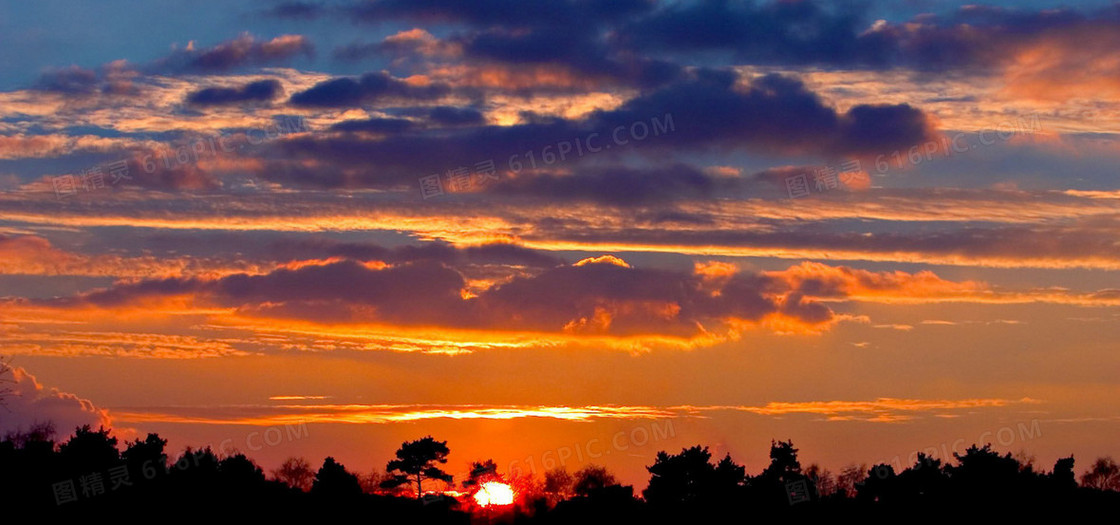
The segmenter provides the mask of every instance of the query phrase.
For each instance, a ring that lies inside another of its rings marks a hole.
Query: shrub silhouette
[[[335,499],[355,498],[363,493],[357,476],[347,471],[345,467],[339,463],[332,457],[327,457],[315,476],[310,491],[312,495],[324,498]]]

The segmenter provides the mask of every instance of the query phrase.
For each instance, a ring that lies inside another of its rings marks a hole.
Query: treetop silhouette
[[[432,479],[444,481],[450,484],[453,480],[453,476],[440,469],[437,465],[447,463],[447,456],[450,452],[446,441],[436,441],[432,436],[427,436],[418,440],[403,443],[396,453],[396,459],[389,461],[386,467],[387,472],[391,474],[391,478],[382,483],[384,487],[391,488],[410,483],[415,483],[417,492],[417,498],[423,498],[423,491],[422,484],[424,479]]]

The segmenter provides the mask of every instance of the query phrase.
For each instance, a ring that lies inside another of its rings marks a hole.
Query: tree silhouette
[[[938,499],[945,498],[949,480],[948,473],[944,470],[941,460],[934,458],[923,453],[917,453],[914,465],[895,476],[886,476],[887,479],[881,479],[884,472],[881,466],[871,474],[877,479],[869,480],[869,488],[878,490],[877,495],[886,497],[904,504],[916,507],[920,507]]]
[[[563,467],[557,467],[548,471],[544,475],[543,491],[548,499],[548,503],[553,506],[560,500],[566,499],[572,495],[572,490],[574,482],[573,476]]]
[[[793,446],[792,441],[780,441],[772,440],[769,454],[770,462],[761,473],[748,480],[748,493],[753,504],[769,506],[788,506],[788,492],[791,487],[797,490],[811,491],[809,479],[802,473],[801,466],[797,456],[798,449]],[[799,485],[804,481],[804,486]]]
[[[472,488],[488,482],[500,480],[497,474],[497,466],[491,458],[483,462],[473,462],[468,477],[463,483],[464,488]]]
[[[1055,489],[1065,491],[1071,490],[1077,487],[1076,476],[1074,470],[1075,461],[1073,456],[1065,458],[1061,458],[1056,461],[1054,468],[1049,476],[1049,480]]]
[[[713,487],[716,468],[710,463],[711,455],[706,447],[696,446],[682,450],[680,454],[670,455],[663,451],[657,453],[654,464],[646,468],[652,474],[648,486],[643,492],[644,499],[654,505],[676,506],[694,503],[701,498],[709,494]]]
[[[614,476],[602,466],[589,465],[574,473],[574,497],[557,504],[550,520],[542,520],[547,523],[614,524],[647,521],[642,519],[642,510],[640,501],[634,497],[634,487],[619,485]]]
[[[868,471],[867,465],[859,465],[849,464],[842,468],[840,473],[837,478],[837,493],[846,498],[854,498],[857,493],[858,486],[865,478]]]
[[[309,493],[317,496],[336,499],[354,497],[362,494],[362,489],[356,476],[348,471],[332,457],[328,456],[316,474]]]
[[[435,466],[439,464],[446,464],[449,451],[445,441],[441,442],[436,440],[429,435],[419,440],[403,443],[396,453],[396,459],[389,461],[385,470],[394,476],[382,484],[385,488],[391,488],[415,482],[418,499],[423,497],[422,485],[423,479],[436,479],[451,483],[454,477]]]
[[[714,480],[713,497],[721,499],[726,499],[735,497],[745,485],[747,481],[746,468],[742,465],[736,464],[732,459],[729,453],[715,467]]]
[[[273,478],[291,487],[305,492],[310,490],[313,479],[314,480],[316,473],[311,467],[307,460],[301,457],[290,457],[283,462],[281,466],[271,472]]]
[[[32,423],[27,431],[23,431],[21,427],[10,431],[5,434],[3,440],[11,444],[16,448],[24,448],[26,444],[33,443],[51,443],[53,449],[53,442],[56,435],[56,431],[53,423],[49,421]]]
[[[646,468],[651,474],[650,482],[642,494],[650,506],[660,512],[668,512],[679,519],[698,519],[708,521],[715,517],[711,514],[718,509],[726,510],[732,502],[742,497],[746,476],[744,467],[737,464],[727,455],[715,465],[711,461],[711,455],[707,447],[698,446],[682,449],[679,454],[670,455],[662,451],[657,454],[654,464]]]
[[[1081,485],[1085,487],[1102,490],[1120,491],[1120,467],[1115,463],[1111,457],[1103,457],[1097,459],[1091,468],[1081,478]]]
[[[867,502],[875,502],[892,503],[897,501],[895,492],[898,486],[897,475],[892,466],[888,464],[878,464],[871,467],[866,478],[858,486],[856,497]]]
[[[773,479],[784,483],[799,478],[801,474],[801,467],[797,457],[798,449],[794,448],[791,440],[789,441],[772,441],[771,448],[769,456],[771,461],[770,465],[764,470],[761,476]]]
[[[399,497],[407,497],[411,496],[411,491],[408,487],[393,485],[389,483],[394,477],[383,470],[375,468],[371,470],[368,474],[357,476],[364,492],[368,494],[375,494]]]
[[[814,519],[861,519],[940,509],[952,516],[1010,518],[1088,511],[1102,513],[1120,507],[1120,492],[1115,491],[1120,469],[1110,458],[1101,458],[1081,477],[1082,487],[1074,483],[1074,458],[1059,458],[1050,471],[1037,470],[1026,456],[996,453],[990,445],[974,446],[946,461],[917,453],[915,464],[899,472],[886,463],[868,467],[846,466],[838,477],[836,494],[829,497],[823,487],[814,498],[811,483],[827,486],[828,472],[814,465],[801,469],[793,443],[774,441],[769,464],[753,478],[727,455],[716,464],[705,446],[682,449],[679,454],[658,453],[652,465],[645,499],[634,498],[634,487],[620,485],[604,467],[591,465],[571,475],[561,468],[547,472],[541,485],[530,476],[506,479],[517,491],[519,502],[503,516],[489,515],[495,523],[537,524],[704,523],[780,520],[799,522]],[[282,521],[309,520],[330,513],[375,516],[379,521],[466,525],[477,506],[462,506],[452,496],[424,497],[419,505],[409,487],[414,478],[403,484],[408,494],[364,494],[360,479],[331,457],[326,458],[306,491],[291,488],[306,483],[307,462],[293,458],[269,480],[253,460],[241,454],[219,457],[209,448],[186,448],[175,461],[167,463],[166,442],[154,433],[126,444],[125,451],[117,453],[117,439],[104,429],[79,428],[68,440],[56,446],[48,425],[39,424],[27,431],[9,432],[0,442],[0,498],[30,509],[49,522],[67,522],[98,513],[120,511],[139,516],[157,516],[169,509],[185,521],[237,517]],[[494,461],[474,462],[465,486],[475,486],[497,477]],[[422,482],[428,478],[443,453],[426,466],[419,460]],[[59,501],[58,486],[71,485],[69,501]],[[403,457],[415,452],[415,444],[405,443]],[[794,498],[807,488],[810,498]]]
[[[605,467],[593,465],[589,465],[576,472],[573,476],[573,493],[578,496],[589,496],[598,491],[607,487],[618,485],[615,477]]]
[[[837,482],[830,471],[821,467],[815,463],[807,466],[804,473],[811,483],[811,488],[815,490],[817,496],[822,497],[827,497],[837,493]]]
[[[157,434],[149,433],[143,441],[138,438],[126,445],[126,449],[121,453],[121,457],[125,462],[128,472],[137,479],[146,479],[151,480],[166,474],[168,457],[165,451],[167,440],[160,438]]]
[[[88,424],[76,429],[74,434],[67,442],[60,445],[59,450],[60,457],[63,462],[74,467],[77,471],[82,473],[105,470],[114,466],[119,460],[119,452],[117,448],[117,438],[111,436],[109,430],[102,427],[94,432]]]
[[[1020,489],[1020,463],[1009,453],[1002,455],[992,450],[990,444],[986,444],[982,447],[972,445],[963,454],[953,453],[958,464],[947,467],[948,473],[953,480],[959,498],[975,501],[981,499],[988,501],[1006,500],[1013,497],[1016,491]]]

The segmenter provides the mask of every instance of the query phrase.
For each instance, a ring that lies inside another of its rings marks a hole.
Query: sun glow
[[[474,498],[478,505],[483,507],[501,505],[509,505],[513,503],[514,497],[514,493],[511,486],[507,484],[498,482],[486,482],[481,485],[478,491],[474,494]]]

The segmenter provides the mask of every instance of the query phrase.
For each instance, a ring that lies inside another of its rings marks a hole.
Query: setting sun
[[[488,482],[482,484],[479,490],[474,494],[474,498],[478,505],[485,507],[487,506],[508,505],[512,504],[514,499],[514,493],[511,487],[505,483],[495,482]]]

